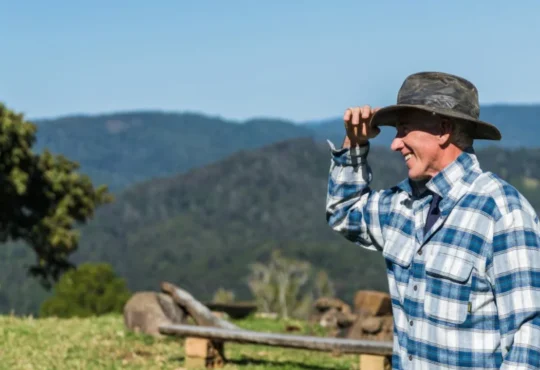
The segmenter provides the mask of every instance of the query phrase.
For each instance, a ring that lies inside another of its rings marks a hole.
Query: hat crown
[[[438,72],[420,72],[407,77],[403,83],[398,93],[397,104],[418,105],[422,105],[434,108],[456,111],[478,119],[479,118],[480,110],[477,88],[469,81],[461,77],[450,74]]]

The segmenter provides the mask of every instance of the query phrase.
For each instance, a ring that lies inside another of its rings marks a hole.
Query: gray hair
[[[462,150],[466,149],[473,146],[474,140],[469,133],[466,126],[458,120],[452,120],[452,143]]]

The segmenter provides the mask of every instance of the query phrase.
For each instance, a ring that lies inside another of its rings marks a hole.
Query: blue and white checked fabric
[[[462,153],[459,158],[423,185],[406,180],[388,190],[372,191],[369,186],[372,176],[368,161],[369,144],[363,147],[350,149],[337,149],[330,143],[331,155],[326,214],[329,225],[349,240],[365,248],[381,252],[385,258],[394,316],[394,352],[392,359],[394,369],[540,369],[540,227],[537,215],[527,200],[513,187],[492,173],[482,171],[473,151]],[[425,236],[423,230],[433,192],[441,196],[440,217]]]

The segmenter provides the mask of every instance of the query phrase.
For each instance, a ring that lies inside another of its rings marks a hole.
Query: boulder
[[[309,321],[313,323],[317,323],[323,327],[334,330],[341,327],[345,327],[351,325],[355,320],[355,315],[352,314],[350,305],[337,298],[331,297],[322,297],[317,299],[313,305],[314,310],[310,316]]]
[[[357,315],[350,313],[339,312],[336,314],[337,320],[337,326],[341,328],[344,328],[352,326],[357,319]]]
[[[389,294],[383,292],[377,291],[365,290],[361,290],[356,293],[354,301],[354,312],[362,315],[375,316],[380,316],[391,315],[392,311],[391,298]]]
[[[321,297],[314,303],[314,307],[319,313],[323,313],[331,309],[335,309],[340,312],[347,313],[351,313],[351,308],[348,304],[341,300],[337,298],[331,297]]]
[[[373,316],[359,316],[354,324],[348,328],[342,331],[342,336],[349,339],[363,339],[387,341],[393,341],[393,320],[392,316],[381,316],[377,317]]]
[[[147,334],[157,337],[163,336],[159,332],[159,326],[171,324],[181,324],[187,322],[188,316],[184,310],[178,305],[173,300],[169,295],[163,293],[147,291],[134,293],[126,303],[123,310],[125,326],[130,330]]]
[[[382,320],[381,320],[377,317],[365,317],[364,319],[360,321],[361,329],[362,327],[363,332],[370,334],[376,334],[380,332],[382,328]]]
[[[331,336],[338,336],[342,333],[344,329],[348,328],[356,322],[357,316],[351,313],[346,313],[338,311],[336,308],[332,308],[323,314],[322,314],[318,323],[320,325],[328,329]]]

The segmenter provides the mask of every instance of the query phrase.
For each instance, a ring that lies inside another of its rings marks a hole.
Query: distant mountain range
[[[319,141],[330,139],[339,146],[344,137],[342,118],[326,120],[316,123],[303,124],[285,120],[271,119],[255,119],[239,123],[221,118],[189,113],[143,112],[128,112],[114,114],[85,116],[71,116],[54,119],[33,121],[38,125],[36,151],[47,147],[53,152],[63,154],[81,164],[82,170],[90,175],[96,183],[108,183],[111,190],[118,191],[132,184],[150,179],[184,172],[222,159],[240,150],[249,150],[292,138],[311,137]],[[499,142],[478,141],[475,146],[479,148],[494,145],[509,148],[540,146],[536,134],[540,132],[540,105],[520,106],[482,106],[482,118],[496,124],[503,133],[503,140]],[[377,138],[373,140],[373,144],[388,147],[395,133],[395,129],[385,127]]]
[[[73,116],[56,119],[32,121],[38,126],[36,150],[40,151],[47,147],[51,152],[62,154],[80,163],[83,171],[91,176],[95,183],[104,183],[109,185],[111,190],[117,191],[135,183],[158,177],[179,173],[217,161],[239,150],[246,150],[297,137],[308,137],[313,134],[309,129],[281,120],[250,120],[241,124],[212,117],[197,114],[153,112],[130,112],[116,114],[89,116]]]
[[[330,160],[326,138],[334,139],[337,144],[342,140],[342,124],[339,120],[315,125],[303,125],[281,120],[256,120],[240,123],[200,115],[148,112],[66,118],[36,122],[39,127],[37,149],[49,148],[81,163],[83,172],[90,174],[96,184],[108,183],[117,194],[115,203],[100,208],[93,221],[83,228],[80,248],[74,257],[75,261],[109,261],[134,290],[157,289],[159,281],[168,279],[182,285],[202,299],[209,299],[214,291],[220,287],[234,290],[241,299],[249,296],[245,279],[251,262],[265,259],[273,248],[281,248],[286,255],[309,260],[317,267],[327,269],[335,283],[340,297],[351,301],[354,290],[359,288],[386,289],[384,262],[376,253],[368,252],[347,242],[329,230],[324,219],[324,206],[328,168]],[[540,210],[540,149],[535,149],[535,125],[540,109],[516,106],[495,116],[503,122],[514,122],[516,129],[500,124],[503,135],[518,138],[527,148],[482,147],[478,152],[483,168],[497,173],[518,187],[536,208]],[[47,294],[26,276],[25,266],[34,259],[30,249],[17,243],[0,247],[0,312],[33,313]],[[383,136],[379,147],[374,145],[370,157],[375,176],[373,185],[376,189],[390,186],[407,176],[401,155],[390,152]],[[519,115],[522,125],[515,124]]]

